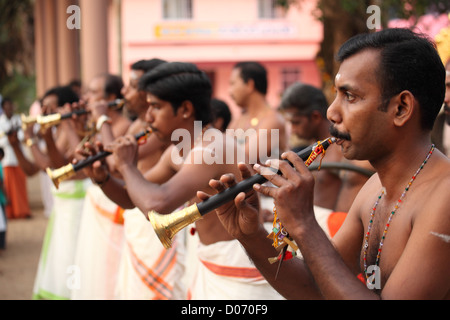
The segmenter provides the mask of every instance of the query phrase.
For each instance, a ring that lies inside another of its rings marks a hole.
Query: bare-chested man
[[[97,162],[93,164],[90,174],[96,181],[103,181],[102,190],[113,200],[125,208],[137,207],[146,215],[152,210],[167,215],[188,203],[197,201],[196,190],[212,191],[208,184],[211,179],[216,179],[228,172],[237,173],[236,162],[226,160],[226,150],[232,150],[236,158],[239,151],[234,141],[216,129],[210,129],[211,115],[211,84],[205,73],[190,63],[164,63],[142,77],[141,81],[147,93],[148,109],[146,118],[152,129],[154,135],[163,141],[173,143],[173,135],[177,140],[165,152],[158,163],[150,170],[143,175],[137,168],[137,144],[134,137],[130,135],[116,139],[113,143],[105,147],[113,153],[114,160],[123,180],[110,176],[107,170]],[[197,249],[198,266],[194,282],[189,289],[189,297],[193,299],[211,299],[274,298],[279,297],[251,264],[238,242],[232,238],[219,222],[216,215],[209,215],[195,223],[201,245]],[[211,148],[211,142],[206,136],[214,135],[214,148]],[[238,273],[243,269],[247,270],[246,274]],[[215,159],[211,164],[205,159]]]
[[[333,210],[337,212],[344,213],[348,212],[350,206],[359,190],[367,180],[373,169],[367,161],[355,161],[351,162],[343,157],[339,146],[331,145],[326,151],[323,161],[316,159],[315,165],[320,166],[319,170],[313,172],[315,180],[314,204],[319,207]],[[299,138],[312,143],[326,139],[330,136],[329,128],[330,130],[331,122],[327,118],[328,103],[323,92],[319,89],[310,85],[299,83],[294,83],[284,92],[280,106],[280,110],[291,125],[291,133]],[[367,169],[367,174],[362,170],[355,171],[355,169]],[[338,166],[345,163],[346,165]]]
[[[266,99],[267,87],[268,87],[267,76],[267,72],[262,64],[255,62],[239,62],[234,67],[231,74],[229,92],[231,97],[242,110],[242,112],[239,116],[232,120],[228,128],[233,130],[238,142],[245,147],[245,149],[251,163],[263,162],[268,159],[273,158],[278,158],[281,153],[285,151],[287,146],[286,135],[285,121],[281,115],[277,110],[270,107]],[[274,139],[274,143],[272,144],[272,134],[278,134],[278,139]],[[242,129],[243,133],[239,131],[236,129]],[[254,150],[251,148],[257,146]]]
[[[75,251],[85,191],[90,182],[81,175],[69,181],[61,182],[59,190],[51,188],[52,200],[52,211],[48,224],[41,254],[33,291],[33,299],[70,299],[70,289],[67,285],[67,271],[74,263]],[[45,141],[45,151],[38,143],[37,137],[33,136],[34,132],[30,126],[26,131],[27,144],[31,151],[35,166],[41,170],[48,168],[58,168],[71,161],[75,154],[76,146],[83,137],[84,131],[76,129],[75,125],[69,124],[70,120],[65,120],[56,127],[49,128],[42,134]],[[42,110],[44,115],[51,114],[57,112],[63,114],[70,112],[70,104],[77,102],[79,98],[69,87],[56,87],[47,91],[42,100]]]
[[[139,81],[144,74],[165,61],[158,59],[153,59],[149,60],[141,60],[131,65],[129,84],[124,86],[121,91],[123,96],[128,113],[137,117],[127,128],[126,134],[130,134],[135,135],[143,131],[148,127],[145,121],[145,115],[148,108],[148,104],[146,100],[146,92],[139,89]],[[154,136],[150,136],[147,142],[139,148],[139,160],[138,165],[139,169],[145,172],[158,162],[160,157],[168,144],[164,144]],[[93,121],[97,122],[102,117],[108,117],[112,112],[108,107],[105,100],[92,104],[88,107],[92,112]],[[101,127],[99,133],[102,137],[102,141],[104,145],[111,143],[118,136],[113,133],[111,124],[107,121]],[[111,171],[115,171],[112,157],[107,161]]]
[[[450,185],[450,160],[432,145],[430,133],[444,98],[445,70],[433,44],[423,37],[405,29],[387,29],[379,32],[360,35],[349,40],[339,50],[338,59],[341,63],[335,82],[337,96],[328,110],[328,118],[333,124],[332,134],[338,138],[344,156],[349,159],[368,160],[377,172],[365,184],[356,198],[343,225],[332,241],[328,240],[314,218],[313,205],[314,179],[301,160],[291,151],[283,156],[295,165],[295,170],[285,162],[279,164],[283,175],[266,175],[277,188],[254,185],[257,191],[274,198],[280,219],[292,238],[298,244],[305,260],[292,259],[283,263],[278,279],[274,280],[277,266],[268,263],[267,258],[275,254],[265,230],[258,225],[255,208],[249,205],[242,194],[218,211],[220,219],[229,232],[240,241],[267,280],[284,296],[291,299],[313,298],[346,299],[450,299],[450,278],[445,276],[450,266],[450,203],[446,198]],[[224,176],[222,182],[212,181],[211,185],[220,190],[234,182],[229,176]],[[258,171],[264,174],[269,169],[256,165]],[[248,176],[245,166],[241,166],[244,176]],[[199,192],[198,196],[204,199],[209,196]],[[364,279],[363,283],[356,276],[360,274]],[[248,196],[256,195],[251,191]]]
[[[124,210],[105,195],[99,186],[94,184],[88,188],[81,224],[76,258],[76,262],[84,276],[81,280],[80,289],[72,291],[72,299],[92,299],[97,300],[123,298],[118,288],[120,268],[124,250],[124,244],[127,240],[124,226],[126,214]],[[90,115],[97,128],[97,139],[104,144],[111,143],[115,138],[128,134],[134,135],[145,130],[145,116],[148,106],[145,93],[138,86],[139,80],[145,72],[164,62],[163,60],[156,59],[152,60],[142,60],[132,65],[131,75],[128,85],[122,86],[121,79],[107,75],[101,75],[93,79],[89,85],[87,109],[91,111]],[[164,144],[154,137],[150,137],[148,141],[139,148],[138,166],[140,170],[151,168],[159,159],[168,144]],[[130,114],[134,114],[138,117],[132,122],[128,119],[122,109],[116,110],[108,106],[108,102],[119,98],[125,100],[125,105]],[[106,162],[111,173],[120,177],[120,173],[115,169],[114,157],[107,157]],[[116,94],[109,95],[113,88]]]
[[[165,299],[177,297],[173,290],[161,290],[159,295],[157,290],[152,290],[152,286],[141,279],[147,279],[158,273],[160,265],[156,263],[156,259],[165,255],[169,257],[174,256],[173,252],[165,252],[140,245],[145,239],[150,247],[152,243],[152,234],[148,232],[148,225],[142,221],[142,214],[136,210],[124,210],[104,195],[102,190],[98,186],[92,187],[89,191],[96,194],[95,198],[91,198],[85,207],[84,230],[90,230],[90,235],[80,239],[79,265],[83,267],[84,281],[81,288],[73,298],[82,299]],[[145,117],[148,107],[146,92],[139,87],[139,82],[144,74],[165,61],[158,59],[136,61],[131,66],[129,83],[122,88],[122,93],[126,109],[129,115],[135,116],[135,119],[128,128],[126,134],[135,135],[147,129],[148,125],[145,121]],[[139,146],[137,167],[143,174],[156,164],[169,144],[158,139],[155,135],[151,135]],[[103,117],[107,116],[109,111],[105,100],[88,105],[96,122]],[[111,143],[115,139],[110,123],[106,122],[100,129],[101,141],[105,144]],[[160,279],[169,286],[173,287],[173,279],[176,269],[174,262],[164,273],[159,275]],[[107,157],[108,170],[117,174],[113,157]],[[143,268],[135,268],[132,263],[138,259]],[[102,208],[103,212],[111,212],[110,219],[105,219],[105,215],[98,208]],[[119,210],[110,210],[115,207]],[[89,206],[90,202],[95,205]],[[104,235],[109,234],[109,238]]]

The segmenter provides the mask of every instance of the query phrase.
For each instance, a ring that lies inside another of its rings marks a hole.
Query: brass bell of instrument
[[[40,124],[42,132],[43,131],[45,131],[47,129],[60,123],[62,115],[58,113],[54,113],[56,114],[51,114],[43,116],[38,116],[37,119],[37,123]]]
[[[21,114],[22,129],[25,130],[27,126],[34,124],[39,124],[41,128],[41,130],[44,130],[50,127],[60,123],[62,115],[57,113],[53,114],[45,115],[31,116],[27,116],[23,114]]]
[[[202,216],[198,210],[196,203],[190,206],[178,211],[173,212],[169,214],[160,214],[154,211],[150,211],[148,214],[149,219],[159,239],[165,248],[167,249],[171,248],[174,235],[187,226],[202,218]]]
[[[76,173],[72,164],[68,164],[60,168],[53,170],[51,168],[47,168],[46,171],[48,175],[57,189],[59,188],[59,186],[60,182],[69,179],[75,175]]]
[[[37,123],[37,117],[35,116],[28,116],[24,114],[21,114],[21,117],[22,129],[25,130],[28,125],[31,125]]]

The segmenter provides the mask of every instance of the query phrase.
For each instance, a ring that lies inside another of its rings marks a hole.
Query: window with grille
[[[216,81],[216,74],[214,70],[204,70],[204,71],[208,77],[210,79],[213,92],[213,96],[214,94],[216,82],[215,79]]]
[[[163,10],[163,19],[192,19],[192,0],[162,0]]]
[[[296,82],[300,82],[300,76],[301,72],[299,68],[295,67],[286,67],[281,69],[281,73],[282,89],[283,92],[290,86]]]
[[[284,17],[284,10],[279,6],[277,6],[277,0],[258,0],[258,17],[261,19],[271,19],[280,18]]]

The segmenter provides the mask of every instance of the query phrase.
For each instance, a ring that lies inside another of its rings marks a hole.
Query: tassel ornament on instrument
[[[260,174],[256,174],[251,177],[241,181],[235,185],[219,193],[212,196],[203,202],[197,203],[178,211],[169,214],[163,215],[153,211],[148,212],[148,217],[160,241],[166,249],[171,248],[174,235],[187,226],[202,218],[202,216],[216,209],[222,205],[232,200],[241,192],[245,192],[251,190],[254,184],[262,184],[268,180]],[[337,141],[333,136],[322,141],[320,141],[298,152],[297,155],[304,161],[307,166],[326,150],[329,146]]]

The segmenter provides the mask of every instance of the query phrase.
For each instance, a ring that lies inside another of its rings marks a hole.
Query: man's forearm
[[[140,171],[133,165],[126,165],[121,167],[119,171],[123,177],[129,197],[133,204],[137,207],[146,215],[149,211],[154,210],[158,211],[160,213],[169,213],[172,211],[164,212],[171,204],[169,199],[172,194],[166,194],[161,190],[161,186],[146,180]]]
[[[47,134],[44,138],[47,147],[47,151],[50,163],[50,167],[55,168],[59,168],[67,164],[69,161],[60,151],[57,147],[55,142],[52,136]]]
[[[315,221],[302,228],[303,232],[291,235],[299,246],[300,250],[307,265],[320,291],[326,299],[350,299],[354,300],[367,299],[378,299],[379,297],[368,289],[347,266],[320,226]]]
[[[106,196],[122,208],[125,209],[131,209],[135,207],[130,198],[127,192],[124,182],[121,180],[112,176],[108,176],[108,181],[102,183],[102,187],[101,185],[102,190]]]
[[[283,261],[276,279],[275,278],[278,267],[278,261],[272,265],[268,260],[268,258],[276,256],[280,253],[272,246],[272,240],[268,239],[266,230],[261,225],[260,229],[256,235],[239,240],[243,246],[252,261],[267,281],[284,297],[288,299],[321,299],[322,297],[316,286],[306,265],[302,259],[294,258],[289,260]]]
[[[17,159],[20,166],[23,170],[27,176],[32,176],[41,170],[40,169],[35,163],[34,163],[28,160],[23,153],[21,148],[20,145],[12,145],[12,147]]]

